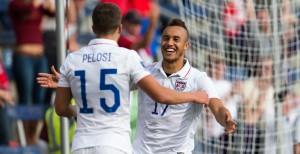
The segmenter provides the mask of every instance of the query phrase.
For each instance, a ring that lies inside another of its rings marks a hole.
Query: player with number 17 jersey
[[[95,39],[90,41],[89,45],[80,49],[81,50],[68,54],[66,59],[60,70],[61,73],[58,85],[60,87],[70,87],[75,100],[78,113],[77,114],[77,127],[75,131],[74,138],[72,145],[72,151],[90,146],[108,146],[115,145],[113,147],[132,154],[130,142],[130,108],[129,93],[131,84],[135,84],[141,79],[150,74],[143,66],[142,61],[138,54],[134,51],[119,47],[115,41],[106,39]]]
[[[136,137],[133,143],[134,154],[170,154],[182,152],[186,154],[190,154],[194,147],[194,137],[197,127],[197,123],[204,105],[191,102],[175,105],[162,104],[153,100],[143,91],[139,88],[138,105],[138,116],[136,132]],[[203,90],[207,92],[209,98],[219,98],[217,92],[213,83],[206,73],[198,70],[192,67],[187,59],[184,59],[185,63],[182,69],[176,73],[171,74],[167,76],[162,67],[162,60],[147,67],[153,77],[163,86],[174,90],[187,92],[192,91]]]

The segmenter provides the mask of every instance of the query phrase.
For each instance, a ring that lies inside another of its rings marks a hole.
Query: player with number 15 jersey
[[[142,61],[138,54],[134,51],[118,47],[117,43],[114,41],[106,39],[95,39],[89,42],[89,46],[83,48],[78,51],[69,54],[66,59],[60,70],[61,74],[58,86],[63,87],[70,87],[77,106],[79,111],[78,115],[77,127],[74,135],[74,139],[72,149],[75,150],[86,145],[114,145],[118,146],[121,145],[124,147],[114,147],[118,149],[126,149],[129,154],[131,148],[129,135],[130,137],[130,103],[129,99],[130,85],[127,83],[132,79],[132,83],[136,83],[142,78],[150,74],[142,67]]]

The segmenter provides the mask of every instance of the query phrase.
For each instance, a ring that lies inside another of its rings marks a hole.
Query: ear
[[[122,27],[123,27],[121,23],[118,28],[118,33],[121,34],[122,32]]]
[[[188,42],[186,42],[184,47],[184,51],[187,51],[189,49],[190,43]]]
[[[96,29],[95,31],[94,25],[92,25],[92,29],[94,34],[97,34]]]

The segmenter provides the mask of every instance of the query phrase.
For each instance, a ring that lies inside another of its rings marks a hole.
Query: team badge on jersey
[[[176,80],[175,85],[175,90],[178,91],[184,91],[184,90],[186,87],[186,82]]]

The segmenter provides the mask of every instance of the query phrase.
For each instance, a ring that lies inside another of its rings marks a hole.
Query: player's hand
[[[237,123],[233,120],[229,112],[225,112],[225,127],[224,125],[225,129],[225,134],[228,134],[226,135],[234,133],[236,128]]]
[[[195,103],[201,104],[205,104],[203,105],[207,106],[209,102],[208,94],[204,91],[196,91],[195,94],[196,94],[196,98]]]
[[[51,66],[51,70],[52,74],[44,73],[38,73],[39,77],[36,78],[38,83],[39,83],[41,87],[48,88],[57,88],[57,82],[58,84],[59,76],[60,74],[55,70],[54,66]]]

